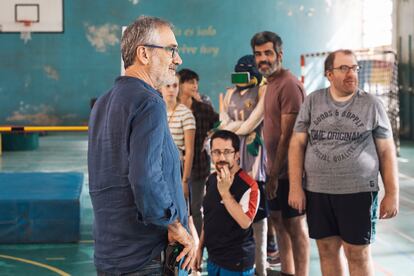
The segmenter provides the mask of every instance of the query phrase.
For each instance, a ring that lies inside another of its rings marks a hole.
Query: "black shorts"
[[[375,237],[375,229],[377,217],[378,197],[378,192],[365,192],[350,194],[331,194],[317,193],[306,191],[306,205],[307,219],[309,230],[309,237],[315,239],[320,239],[332,236],[338,236],[344,241],[350,244],[357,245],[364,245],[372,243]]]
[[[260,200],[259,205],[255,218],[254,217],[254,222],[256,222],[268,217],[269,215],[269,211],[266,198],[265,189],[265,182],[259,181],[257,181],[258,187],[259,185],[260,196]]]
[[[279,183],[277,192],[277,196],[275,199],[269,200],[268,201],[269,210],[274,211],[281,211],[283,219],[284,218],[291,218],[303,215],[305,214],[305,212],[301,212],[301,213],[297,210],[289,206],[288,202],[289,190],[289,180],[287,179],[279,179]]]

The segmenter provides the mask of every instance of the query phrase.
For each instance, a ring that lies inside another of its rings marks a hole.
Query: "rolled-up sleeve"
[[[167,182],[163,173],[162,158],[164,147],[164,143],[166,132],[166,114],[165,108],[159,101],[153,100],[149,100],[140,108],[132,120],[130,125],[129,150],[129,172],[128,177],[131,184],[135,199],[135,203],[138,211],[138,218],[146,224],[153,224],[164,227],[176,220],[178,217],[178,211],[172,196],[173,190],[173,185]],[[175,181],[170,178],[168,181]]]

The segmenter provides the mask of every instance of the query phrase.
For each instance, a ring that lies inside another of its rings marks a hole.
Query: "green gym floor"
[[[87,160],[87,136],[83,133],[79,134],[71,134],[51,135],[40,137],[39,147],[36,151],[14,152],[3,152],[0,158],[0,172],[35,172],[46,171],[51,172],[74,171],[83,172],[85,176],[84,185],[81,197],[81,239],[79,243],[54,244],[0,244],[0,276],[33,275],[78,275],[83,276],[96,275],[93,263],[93,244],[91,231],[93,218],[90,199],[88,193]],[[376,275],[414,276],[414,146],[414,142],[402,142],[401,151],[401,156],[398,160],[400,185],[400,212],[397,218],[391,220],[379,221],[376,240],[372,247]],[[315,244],[312,240],[310,271],[311,276],[321,275],[319,265],[319,260]],[[269,272],[269,275],[278,275],[277,268]]]

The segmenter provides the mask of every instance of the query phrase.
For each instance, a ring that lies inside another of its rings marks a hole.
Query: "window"
[[[362,47],[367,48],[390,45],[392,44],[392,20],[393,4],[392,0],[363,0],[362,13]]]

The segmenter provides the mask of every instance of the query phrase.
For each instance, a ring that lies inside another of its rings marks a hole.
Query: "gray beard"
[[[259,71],[263,76],[267,78],[275,72],[277,70],[273,71],[273,69],[268,71],[263,71],[259,70]]]
[[[166,85],[170,85],[174,83],[175,81],[175,76],[171,77],[164,76],[160,76],[160,74],[154,70],[152,73],[150,70],[150,74],[154,76],[154,85],[156,89],[160,89],[162,87]]]
[[[276,65],[275,67],[271,67],[269,70],[265,71],[260,70],[260,69],[258,70],[263,76],[267,78],[268,77],[270,76],[278,70],[278,66]]]
[[[262,70],[258,68],[258,71],[266,78],[267,78],[273,74],[277,71],[282,67],[281,64],[280,60],[277,60],[273,66],[272,65],[268,71],[262,71]]]

